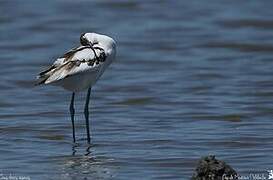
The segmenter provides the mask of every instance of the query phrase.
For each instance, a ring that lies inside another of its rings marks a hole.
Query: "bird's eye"
[[[90,45],[89,44],[89,43],[87,39],[83,36],[81,36],[80,39],[80,43],[84,46]]]

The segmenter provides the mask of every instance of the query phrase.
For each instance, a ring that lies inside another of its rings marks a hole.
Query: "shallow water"
[[[34,179],[62,179],[66,180],[83,179],[190,179],[198,160],[202,156],[212,154],[228,163],[241,175],[247,175],[251,173],[264,173],[273,168],[273,133],[272,128],[273,106],[273,60],[273,14],[271,1],[194,1],[142,1],[138,0],[120,1],[24,1],[0,1],[0,93],[0,174],[5,175],[25,176]],[[92,146],[86,145],[83,109],[85,93],[76,94],[76,132],[78,144],[72,145],[71,123],[68,108],[71,93],[56,87],[33,87],[34,79],[37,73],[52,63],[55,58],[79,43],[79,35],[88,30],[107,34],[115,38],[118,44],[117,60],[113,63],[93,89],[91,103],[91,116]]]

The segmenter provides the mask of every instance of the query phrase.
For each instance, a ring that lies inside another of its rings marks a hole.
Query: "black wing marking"
[[[64,58],[65,59],[64,62],[69,60],[72,59],[75,53],[84,49],[89,48],[91,47],[87,46],[80,46],[82,47],[77,47],[70,50],[64,54],[61,58]]]

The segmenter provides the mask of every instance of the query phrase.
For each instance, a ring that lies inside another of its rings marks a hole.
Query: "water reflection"
[[[74,143],[72,147],[72,156],[75,156],[77,152],[77,149],[80,149],[81,147],[82,146],[78,143]],[[92,144],[87,144],[87,147],[85,147],[86,149],[86,153],[83,155],[88,156],[90,153],[91,155],[91,150]]]
[[[98,158],[94,155],[94,151],[92,149],[92,145],[86,145],[76,144],[72,146],[72,152],[71,156],[66,156],[59,159],[60,160],[61,170],[61,179],[67,180],[82,179],[107,179],[113,176],[113,173],[105,164],[111,160],[107,158],[103,157]]]

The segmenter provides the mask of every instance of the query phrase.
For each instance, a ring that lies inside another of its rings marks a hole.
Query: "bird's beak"
[[[97,59],[99,59],[94,48],[92,43],[90,42],[88,42],[88,45],[92,50],[93,51],[96,58]]]
[[[93,43],[89,42],[88,41],[88,45],[91,47],[93,47]]]

